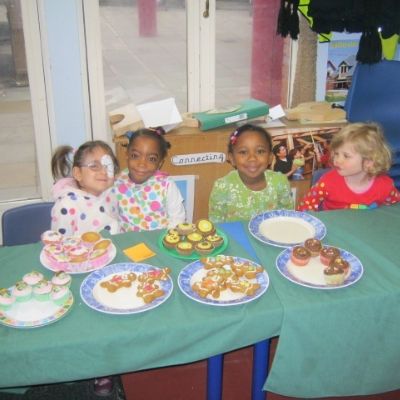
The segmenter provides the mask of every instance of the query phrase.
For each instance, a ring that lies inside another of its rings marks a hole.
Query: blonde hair
[[[384,137],[382,128],[377,123],[352,123],[342,128],[338,134],[334,135],[331,144],[331,153],[333,158],[334,151],[346,143],[353,145],[355,151],[360,154],[363,160],[372,160],[372,166],[366,171],[369,176],[374,176],[386,173],[391,168],[392,157],[391,150]]]

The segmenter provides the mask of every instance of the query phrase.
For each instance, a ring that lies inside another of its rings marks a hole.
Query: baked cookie
[[[117,274],[113,275],[110,279],[103,281],[100,284],[101,287],[104,288],[111,293],[113,293],[122,288],[128,288],[132,286],[132,282],[136,280],[136,276],[133,272],[129,272],[131,273]]]
[[[147,304],[152,302],[158,298],[163,296],[164,292],[156,283],[147,281],[142,283],[138,286],[137,295],[138,297],[142,298],[145,303]]]

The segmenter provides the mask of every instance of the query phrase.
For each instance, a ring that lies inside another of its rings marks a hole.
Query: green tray
[[[183,255],[179,253],[174,249],[170,249],[165,247],[163,243],[163,239],[166,234],[167,230],[161,235],[158,240],[158,244],[161,250],[166,254],[180,259],[189,260],[196,260],[205,257],[215,256],[223,252],[227,248],[228,244],[228,239],[224,232],[216,228],[216,233],[222,237],[224,241],[220,246],[216,248],[210,253],[206,255],[201,255],[195,251],[189,255]]]

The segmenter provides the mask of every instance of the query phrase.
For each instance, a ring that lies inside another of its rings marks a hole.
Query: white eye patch
[[[100,160],[101,165],[105,167],[106,169],[107,175],[109,178],[113,178],[114,176],[114,165],[112,159],[110,155],[106,154],[107,155],[103,155]]]

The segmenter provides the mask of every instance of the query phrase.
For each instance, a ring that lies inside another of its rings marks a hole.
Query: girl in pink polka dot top
[[[114,181],[114,175],[118,170],[118,162],[110,146],[102,141],[90,141],[81,145],[74,154],[71,146],[61,146],[55,152],[52,158],[52,173],[56,182],[52,190],[55,204],[52,210],[52,225],[51,229],[69,236],[89,231],[96,231],[107,230],[113,234],[119,232],[118,203],[112,189]]]
[[[171,145],[163,137],[164,132],[162,128],[151,129],[149,128],[131,132],[127,153],[128,168],[124,169],[117,178],[114,185],[114,191],[117,197],[119,206],[120,226],[123,232],[132,231],[151,230],[175,227],[176,225],[185,221],[186,217],[182,197],[174,181],[165,173],[159,171]]]

